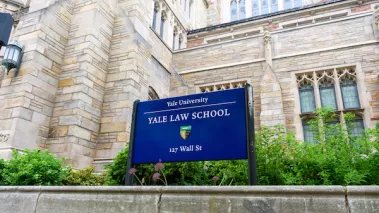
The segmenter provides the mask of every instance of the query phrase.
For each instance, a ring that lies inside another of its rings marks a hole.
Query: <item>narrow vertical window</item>
[[[294,0],[294,7],[301,7],[302,5],[302,0]]]
[[[284,0],[284,9],[291,9],[292,7],[292,0]]]
[[[189,0],[185,0],[184,3],[184,11],[188,10],[187,9],[187,1]]]
[[[189,7],[189,12],[188,10],[189,15],[188,13],[189,17],[190,18],[191,18],[191,14],[193,2],[193,0],[190,0]]]
[[[278,0],[270,0],[270,11],[271,13],[279,11],[278,10]]]
[[[231,3],[230,9],[231,17],[231,21],[236,21],[238,19],[237,8],[237,4],[236,0],[233,0]]]
[[[239,19],[243,19],[246,18],[246,13],[245,0],[240,0],[239,4],[239,8],[240,12]]]
[[[337,104],[336,100],[335,87],[333,81],[333,80],[325,78],[321,80],[319,88],[320,95],[321,99],[321,103],[323,107],[330,107],[334,109],[332,110],[337,110]]]
[[[156,23],[157,15],[159,8],[159,7],[158,3],[155,3],[154,7],[153,20],[152,27],[155,31],[156,27]]]
[[[259,14],[259,5],[258,0],[252,0],[252,16],[258,16]]]
[[[178,48],[181,49],[182,47],[183,37],[181,33],[179,36],[179,44]]]
[[[174,50],[177,48],[175,47],[176,43],[177,31],[178,30],[174,29],[173,36],[173,40],[172,49]]]
[[[164,39],[164,31],[166,18],[166,14],[163,10],[161,14],[161,18],[160,33],[161,39]]]
[[[303,132],[304,140],[305,142],[309,142],[314,144],[318,142],[317,141],[316,137],[317,131],[316,132],[315,127],[309,124],[309,120],[304,120],[302,123],[303,128]]]
[[[267,14],[268,12],[268,2],[267,1],[269,0],[261,0],[261,14]]]
[[[346,78],[342,80],[340,84],[342,95],[344,107],[346,109],[353,109],[360,108],[357,86],[356,82],[352,79],[348,78]]]
[[[309,83],[301,86],[300,85],[299,91],[301,108],[301,112],[303,113],[307,113],[314,112],[315,110],[315,104],[314,91],[313,86]]]

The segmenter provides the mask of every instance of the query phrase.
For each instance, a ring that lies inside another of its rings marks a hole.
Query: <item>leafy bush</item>
[[[0,186],[5,184],[3,175],[3,171],[6,165],[6,162],[2,159],[0,159]]]
[[[128,154],[129,150],[127,146],[126,148],[120,151],[115,158],[112,164],[110,164],[105,166],[106,170],[106,183],[109,185],[124,185],[125,181],[125,177],[127,165]]]
[[[379,184],[379,156],[376,150],[378,150],[378,129],[371,130],[367,130],[364,136],[357,137],[347,134],[354,118],[352,114],[345,115],[347,130],[340,124],[328,124],[326,123],[335,117],[331,109],[318,109],[316,113],[317,118],[310,122],[316,131],[314,133],[318,142],[314,144],[305,142],[296,141],[293,135],[285,132],[283,127],[269,128],[264,127],[258,136],[257,143],[257,156],[259,185],[348,185]],[[325,125],[318,125],[321,123]]]
[[[331,110],[323,108],[316,111],[316,118],[309,122],[314,128],[314,134],[318,142],[314,144],[296,140],[293,134],[280,125],[273,128],[263,127],[256,134],[258,185],[369,185],[379,185],[379,142],[379,123],[375,129],[367,130],[364,136],[357,137],[347,134],[351,129],[353,123],[354,115],[350,114],[345,115],[347,130],[342,124],[327,124],[337,116]],[[232,161],[193,162],[179,163],[165,163],[164,171],[168,185],[248,185],[248,168],[246,160]],[[124,149],[116,158],[115,162],[107,167],[108,174],[106,182],[117,185],[124,184],[128,149]],[[153,174],[155,174],[154,165],[137,165],[135,173],[145,185],[154,184],[164,184],[161,182],[152,181]]]
[[[47,151],[42,151],[38,150],[34,151],[25,150],[22,154],[14,149],[12,153],[13,157],[8,163],[6,163],[2,171],[4,184],[9,185],[62,185],[62,180],[66,174],[65,168],[61,164],[63,160],[60,160]]]
[[[63,180],[63,185],[70,186],[101,186],[105,184],[105,176],[104,174],[98,175],[99,174],[94,174],[95,168],[96,167],[88,167],[82,170],[75,170],[70,167],[68,173],[67,178],[66,176]]]

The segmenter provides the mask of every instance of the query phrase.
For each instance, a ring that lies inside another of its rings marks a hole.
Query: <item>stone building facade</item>
[[[16,23],[10,39],[20,42],[25,46],[21,69],[17,76],[13,70],[9,75],[0,74],[0,158],[10,158],[11,149],[48,149],[59,157],[65,157],[76,169],[95,164],[100,170],[116,156],[129,140],[132,105],[135,99],[145,100],[220,90],[239,87],[246,83],[253,84],[257,126],[283,124],[290,130],[296,132],[298,139],[308,139],[306,121],[312,114],[313,108],[329,105],[333,105],[342,117],[338,122],[343,122],[343,113],[354,112],[360,120],[356,122],[366,128],[374,126],[379,117],[379,86],[378,82],[379,58],[378,1],[336,0],[332,1],[266,0],[64,0],[0,0],[0,12],[12,13]],[[4,47],[0,53],[0,59],[4,52]]]

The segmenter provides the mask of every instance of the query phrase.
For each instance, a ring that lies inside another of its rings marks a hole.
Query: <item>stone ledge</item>
[[[71,212],[142,212],[146,213],[153,212],[179,213],[190,212],[265,212],[273,213],[282,212],[286,213],[309,212],[373,213],[379,208],[379,186],[351,186],[347,187],[339,186],[240,186],[236,187],[198,186],[191,187],[175,186],[164,187],[144,186],[135,186],[131,187],[119,186],[93,187],[76,187],[72,186],[62,187],[26,186],[5,186],[0,188],[0,202],[6,205],[0,205],[0,212],[4,213],[33,212],[52,212],[56,213]]]

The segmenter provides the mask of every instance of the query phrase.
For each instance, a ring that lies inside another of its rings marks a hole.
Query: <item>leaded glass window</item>
[[[335,110],[337,110],[337,105],[335,91],[335,87],[333,83],[333,80],[325,78],[320,82],[319,90],[321,99],[321,103],[323,107],[330,107],[334,109]]]
[[[237,4],[236,0],[233,0],[231,3],[231,12],[230,10],[231,16],[231,21],[236,21],[238,18],[237,8]]]
[[[258,0],[253,0],[252,3],[252,15],[254,16],[258,16],[259,14],[259,5]]]
[[[337,120],[332,120],[334,121],[330,121],[326,123],[327,127],[326,125],[326,138],[331,138],[329,137],[337,136],[339,133],[339,126],[337,126],[341,123]]]
[[[302,5],[302,0],[294,0],[294,7],[301,7]]]
[[[261,14],[267,14],[268,12],[268,2],[267,1],[269,0],[261,0]]]
[[[239,5],[240,14],[239,15],[239,19],[244,19],[246,17],[246,13],[245,0],[240,0]]]
[[[284,0],[284,9],[288,9],[292,8],[292,0]]]
[[[312,85],[310,84],[304,84],[299,88],[300,100],[301,108],[301,112],[304,113],[314,112],[315,110],[315,105],[314,90]]]
[[[278,0],[270,0],[270,8],[271,12],[277,12],[278,10]]]
[[[346,78],[342,80],[340,84],[342,95],[344,107],[346,109],[353,109],[360,108],[359,98],[358,94],[357,85],[353,79],[349,78]]]
[[[304,120],[303,123],[303,131],[304,141],[307,142],[313,143],[313,144],[317,143],[317,141],[316,136],[317,132],[314,126],[313,126],[308,123],[310,121],[308,120]]]
[[[364,134],[364,123],[362,119],[358,119],[351,121],[347,124],[348,126],[348,133],[352,136],[363,136]]]

